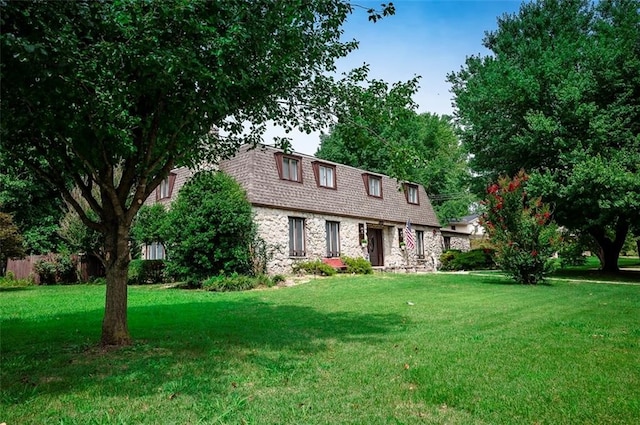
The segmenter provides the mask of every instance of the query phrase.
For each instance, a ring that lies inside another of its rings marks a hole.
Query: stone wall
[[[324,214],[307,213],[262,207],[254,207],[255,219],[259,234],[267,243],[274,256],[267,264],[269,274],[287,274],[292,272],[292,266],[299,261],[310,261],[326,257],[326,221],[340,222],[340,252],[342,256],[368,258],[368,249],[360,244],[359,226],[364,223],[366,235],[367,220],[335,216]],[[399,245],[398,232],[405,225],[397,224],[381,224],[375,227],[382,228],[383,234],[384,265],[386,269],[406,271],[426,270],[434,271],[434,259],[439,258],[442,251],[440,233],[435,228],[418,226],[414,227],[413,232],[421,229],[424,233],[424,245],[425,253],[424,258],[418,258],[415,252],[401,249]],[[305,218],[306,257],[289,257],[289,217]]]

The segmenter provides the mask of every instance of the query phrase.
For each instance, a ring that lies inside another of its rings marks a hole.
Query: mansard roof
[[[402,187],[396,180],[384,175],[316,158],[312,156],[296,153],[289,155],[301,161],[302,182],[281,180],[277,165],[278,155],[282,155],[284,151],[262,145],[252,149],[244,145],[234,158],[220,162],[220,169],[231,175],[245,188],[249,200],[253,205],[288,210],[350,217],[379,222],[405,223],[408,219],[415,225],[441,227],[423,186],[417,185],[419,204],[409,204]],[[335,189],[318,186],[313,169],[312,162],[318,162],[335,167]],[[377,176],[381,179],[382,197],[368,196],[363,175]]]

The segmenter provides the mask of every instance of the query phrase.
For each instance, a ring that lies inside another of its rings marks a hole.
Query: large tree
[[[640,4],[637,0],[604,0],[596,3],[586,0],[546,0],[524,3],[518,13],[499,17],[497,30],[486,33],[483,45],[492,52],[489,56],[470,56],[460,71],[449,75],[464,145],[472,155],[471,165],[485,183],[502,174],[513,176],[523,167],[530,174],[529,189],[554,205],[554,217],[560,225],[591,234],[602,248],[603,270],[616,271],[619,253],[631,224],[640,220]]]
[[[342,0],[243,1],[177,0],[148,1],[124,0],[116,1],[0,2],[2,25],[0,45],[2,86],[1,154],[22,158],[40,178],[57,188],[87,226],[103,234],[107,280],[105,312],[102,328],[102,344],[124,345],[131,341],[127,323],[127,293],[126,278],[130,255],[129,234],[132,221],[144,201],[175,166],[214,161],[232,155],[243,141],[257,142],[267,121],[308,129],[325,122],[322,104],[327,104],[332,80],[326,73],[334,70],[334,61],[356,47],[356,42],[341,42],[341,26],[353,7]],[[79,188],[96,220],[70,194],[74,186]],[[387,4],[382,14],[393,12],[392,4]],[[375,20],[380,14],[372,10],[370,16]]]
[[[404,82],[398,82],[391,85],[381,80],[372,80],[363,85],[352,81],[348,101],[337,113],[337,121],[331,127],[328,134],[321,135],[321,143],[315,155],[320,158],[389,175],[398,179],[422,184],[430,195],[439,219],[444,221],[467,214],[472,198],[468,190],[468,167],[450,118],[429,113],[416,114],[412,96],[418,88],[418,78]]]

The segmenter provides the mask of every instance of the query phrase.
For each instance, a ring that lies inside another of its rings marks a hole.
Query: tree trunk
[[[590,229],[590,233],[600,246],[602,254],[601,261],[601,270],[607,272],[619,272],[618,260],[621,250],[624,244],[629,227],[628,221],[623,217],[619,217],[615,227],[615,239],[612,241],[606,234],[606,230],[602,227],[594,228]]]
[[[103,346],[115,345],[122,346],[131,344],[131,338],[129,334],[127,323],[127,278],[130,259],[129,237],[129,228],[119,223],[114,230],[109,232],[105,239],[105,263],[107,283],[106,292],[105,313],[102,326],[102,336],[101,341]]]

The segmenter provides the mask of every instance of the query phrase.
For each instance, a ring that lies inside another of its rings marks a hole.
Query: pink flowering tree
[[[521,284],[536,284],[542,282],[547,275],[554,270],[555,262],[552,257],[559,247],[560,239],[557,225],[552,220],[550,206],[542,202],[540,198],[528,198],[525,188],[528,175],[521,170],[512,180],[507,177],[500,177],[497,183],[491,185],[487,191],[487,198],[483,202],[487,211],[483,214],[482,221],[491,241],[496,247],[496,260],[499,267]]]

